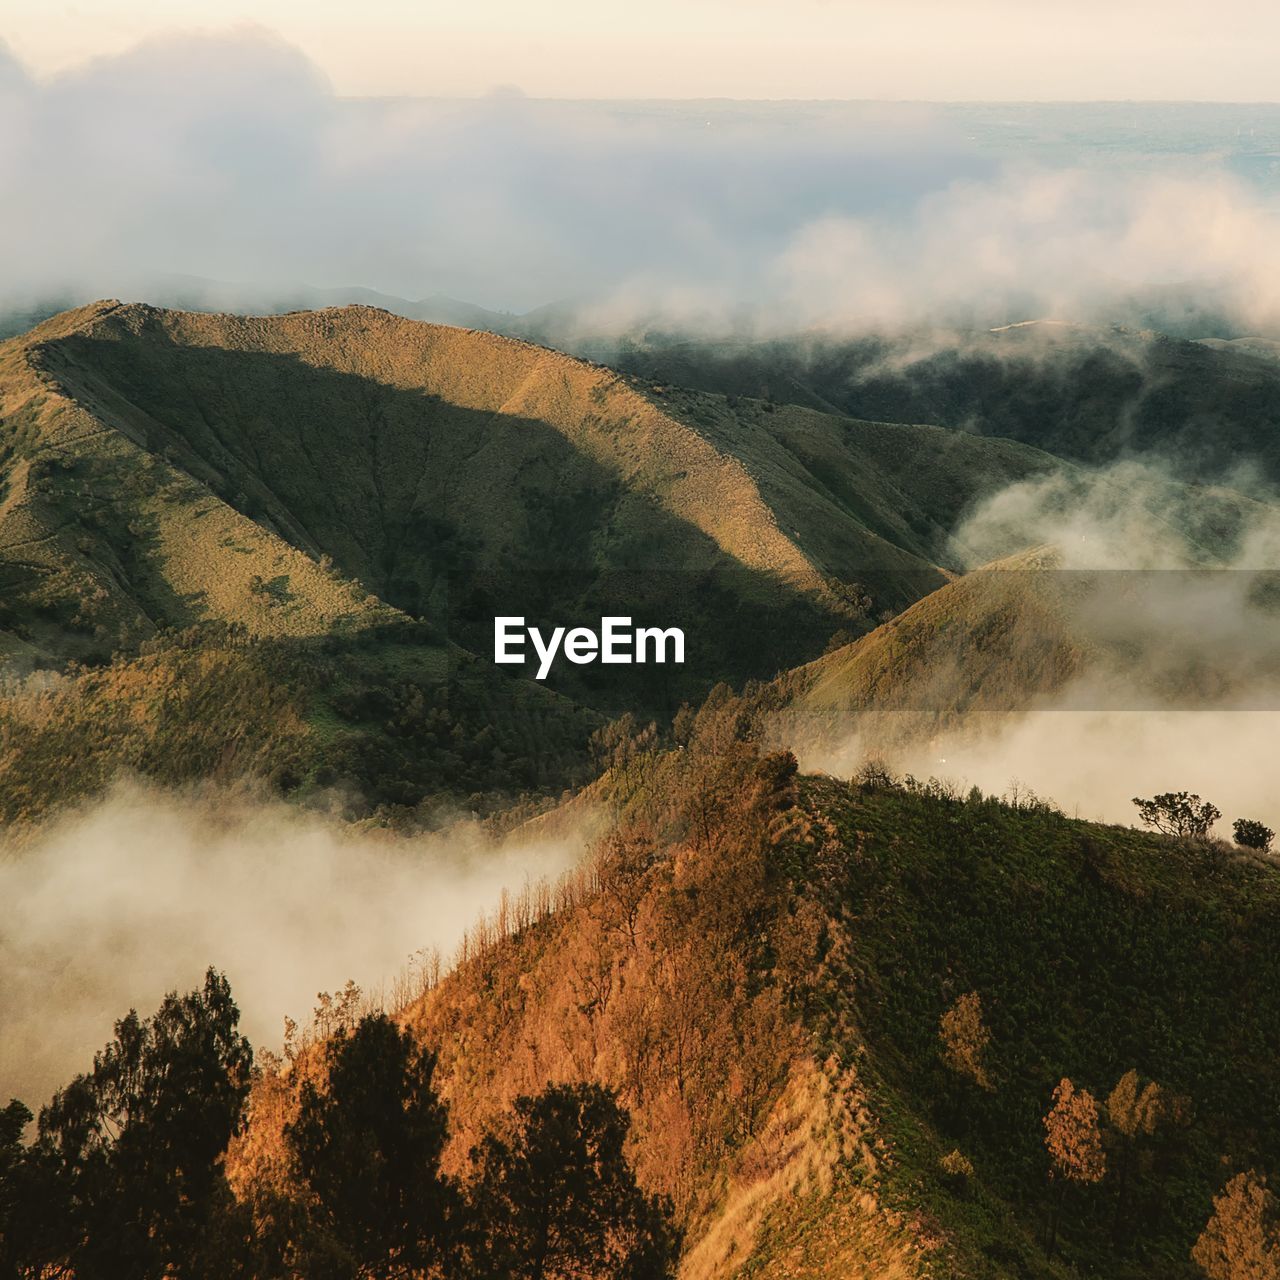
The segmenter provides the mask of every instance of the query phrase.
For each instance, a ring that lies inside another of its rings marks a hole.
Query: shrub
[[[974,1176],[974,1167],[971,1161],[957,1149],[953,1150],[940,1158],[939,1167],[943,1174],[954,1183],[964,1183]]]
[[[1275,832],[1263,823],[1254,819],[1238,818],[1233,824],[1233,831],[1235,842],[1242,847],[1264,851],[1270,851]]]

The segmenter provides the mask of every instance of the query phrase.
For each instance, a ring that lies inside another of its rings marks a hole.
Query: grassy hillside
[[[585,776],[588,741],[600,718],[533,683],[502,677],[467,652],[442,644],[422,625],[402,622],[344,637],[255,639],[240,629],[211,625],[162,634],[143,645],[140,655],[7,683],[0,698],[0,822],[7,840],[16,840],[56,808],[95,796],[123,773],[169,786],[256,781],[275,794],[392,826],[415,827],[457,814],[458,807],[487,813],[524,796],[554,793]]]
[[[1006,482],[1054,465],[1035,452],[832,418],[772,414],[767,407],[631,384],[602,369],[511,339],[417,323],[361,307],[248,320],[102,303],[52,320],[0,350],[5,442],[0,541],[11,575],[9,628],[34,627],[36,641],[81,656],[130,641],[156,627],[220,618],[266,634],[317,634],[393,608],[440,622],[465,646],[487,648],[495,601],[535,614],[586,613],[631,600],[637,613],[673,607],[700,621],[702,678],[767,674],[812,652],[839,626],[859,627],[867,612],[900,607],[941,582],[950,529],[965,504]],[[776,617],[781,624],[735,652],[729,619],[745,610]]]
[[[762,694],[782,741],[835,744],[857,731],[882,747],[965,725],[990,724],[1061,692],[1072,679],[1102,671],[1109,657],[1088,633],[1085,603],[1098,586],[1099,576],[1059,571],[1057,556],[1048,549],[1024,554],[971,573],[943,587],[867,635],[781,677]]]
[[[491,775],[453,751],[405,766],[417,781],[372,786],[366,808],[415,806],[428,796],[556,786],[575,776],[592,718],[465,657],[489,652],[496,613],[522,613],[542,625],[593,623],[606,612],[685,628],[689,655],[684,668],[558,668],[550,686],[579,704],[668,715],[722,678],[764,677],[820,652],[834,631],[858,633],[944,582],[952,529],[970,501],[1055,463],[1032,450],[931,429],[867,423],[623,379],[603,369],[520,341],[414,322],[362,306],[251,319],[102,303],[55,317],[0,347],[0,651],[12,676],[77,663],[87,670],[12,688],[2,711],[13,772],[3,812],[26,819],[99,784],[113,765],[174,781],[248,764],[291,792],[329,785],[362,792],[369,769],[337,768],[328,712],[283,713],[274,727],[244,706],[257,735],[235,722],[236,692],[207,700],[220,711],[205,724],[155,687],[186,688],[192,652],[214,636],[203,683],[257,687],[261,665],[281,674],[272,698],[311,707],[311,655],[332,645],[349,656],[360,724],[380,720],[367,691],[407,681],[432,705],[451,696],[468,752],[492,759]],[[514,700],[546,723],[546,738],[474,715]],[[231,742],[214,764],[197,736]],[[470,671],[466,687],[447,689],[460,662]],[[415,618],[429,623],[429,644],[409,629]],[[217,636],[241,637],[225,654]]]
[[[1269,639],[1276,624],[1276,573],[1227,573],[1204,567],[1127,571],[1064,569],[1061,551],[1046,546],[998,561],[955,579],[867,634],[781,676],[760,691],[757,699],[779,741],[823,757],[857,736],[865,752],[920,744],[941,733],[977,733],[999,729],[1025,711],[1074,699],[1073,705],[1121,710],[1266,704],[1280,677],[1280,662]]]
[[[874,775],[856,783],[797,778],[787,757],[758,755],[744,704],[720,694],[679,729],[678,751],[620,750],[606,783],[621,823],[589,869],[552,892],[508,900],[468,938],[455,972],[402,1012],[402,1021],[439,1054],[437,1081],[450,1110],[452,1168],[465,1172],[473,1144],[516,1098],[555,1082],[604,1081],[632,1112],[631,1156],[643,1185],[670,1197],[685,1235],[682,1277],[949,1277],[1195,1277],[1189,1253],[1223,1184],[1235,1169],[1275,1170],[1280,1141],[1272,1099],[1280,1082],[1280,968],[1271,942],[1280,914],[1280,872],[1272,858],[1067,819],[1058,812]],[[261,1205],[287,1188],[278,1147],[308,1049],[298,1060],[261,1077],[229,1166],[240,1194]],[[1044,1118],[1064,1077],[1098,1101],[1102,1178],[1078,1185],[1052,1179]],[[1150,1126],[1129,1130],[1128,1072],[1146,1092]]]

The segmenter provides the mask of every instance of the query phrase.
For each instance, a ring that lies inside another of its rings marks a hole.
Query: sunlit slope
[[[757,757],[725,733],[744,708],[727,695],[704,706],[678,753],[630,753],[600,786],[643,823],[561,888],[511,898],[467,937],[454,971],[400,1011],[400,1020],[439,1056],[434,1080],[449,1108],[451,1171],[466,1173],[470,1153],[513,1100],[556,1082],[597,1081],[615,1089],[632,1116],[628,1152],[645,1187],[670,1197],[685,1241],[681,1280],[887,1280],[1195,1276],[1189,1253],[1231,1168],[1268,1168],[1276,1149],[1278,959],[1274,939],[1280,891],[1273,857],[1069,819],[1042,803],[1014,804],[911,782],[795,779],[788,756]],[[297,1193],[281,1138],[310,1069],[305,1037],[301,1057],[259,1077],[246,1131],[233,1142],[227,1163],[237,1193],[260,1205]],[[1052,1243],[1045,1225],[1058,1200],[1043,1119],[1064,1076],[1099,1100],[1106,1143],[1106,1177],[1069,1201]],[[1158,1119],[1126,1154],[1122,1082],[1130,1071],[1157,1083]],[[978,1002],[981,1031],[959,1057],[942,1021],[962,997]]]
[[[1012,557],[964,576],[934,592],[864,637],[780,678],[768,693],[783,732],[806,740],[841,739],[858,730],[872,741],[891,742],[1021,711],[1061,691],[1070,681],[1096,668],[1103,656],[1080,623],[1079,609],[1090,585],[1082,576],[1057,572],[1054,553],[1043,550]]]
[[[455,638],[479,647],[481,623],[508,602],[542,613],[608,602],[612,581],[640,601],[697,600],[710,632],[754,610],[776,666],[802,658],[839,626],[861,629],[870,614],[902,607],[943,582],[950,530],[967,503],[1008,481],[1054,464],[1042,454],[925,429],[867,424],[639,384],[597,366],[513,339],[411,321],[363,306],[247,319],[104,303],[60,316],[0,348],[5,488],[0,514],[0,547],[10,582],[6,622],[61,653],[126,646],[156,628],[215,618],[264,634],[313,634],[387,618],[387,607],[452,623]],[[707,668],[705,676],[772,673],[743,659]]]
[[[53,319],[28,338],[0,346],[0,576],[0,624],[12,629],[28,647],[55,655],[100,656],[133,648],[160,629],[211,620],[242,625],[255,634],[309,636],[390,620],[394,612],[278,534],[269,521],[260,523],[220,498],[201,476],[182,467],[173,448],[149,438],[146,427],[102,382],[78,367],[59,344],[92,329],[106,309],[90,308]]]
[[[952,731],[984,731],[1033,709],[1061,705],[1117,710],[1280,705],[1280,661],[1276,650],[1278,578],[1274,570],[1228,570],[1203,565],[1145,570],[1065,568],[1061,551],[1043,546],[999,560],[952,581],[866,635],[778,678],[761,696],[780,735],[804,750],[838,746],[858,736],[865,751],[873,752]]]

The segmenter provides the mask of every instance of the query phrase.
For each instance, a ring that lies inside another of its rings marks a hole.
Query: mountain
[[[106,302],[54,317],[0,347],[0,824],[17,857],[39,857],[42,822],[129,772],[171,788],[255,785],[393,838],[462,811],[547,831],[589,812],[599,841],[564,881],[505,895],[446,964],[421,963],[388,1018],[364,1017],[358,991],[321,998],[316,1020],[250,1069],[225,982],[117,1024],[117,1043],[45,1113],[29,1149],[19,1103],[0,1111],[0,1267],[15,1238],[44,1271],[115,1242],[121,1220],[159,1273],[301,1275],[402,1261],[415,1197],[372,1194],[346,1156],[393,1180],[428,1168],[446,1206],[521,1202],[586,1215],[602,1240],[679,1241],[681,1280],[1192,1278],[1191,1252],[1225,1187],[1276,1169],[1280,883],[1269,851],[1076,821],[1024,793],[1008,801],[867,767],[851,780],[801,775],[789,748],[861,734],[886,743],[999,721],[1091,681],[1195,705],[1277,684],[1274,573],[1221,573],[1276,516],[1267,503],[1202,483],[1110,488],[1130,530],[1166,532],[1145,573],[1079,560],[1088,536],[1057,547],[1001,547],[982,570],[964,568],[1021,527],[968,519],[987,498],[1014,489],[1048,508],[1095,484],[1090,469],[995,433],[852,417],[781,354],[767,387],[736,374],[693,390],[652,370],[627,374],[509,337],[418,322],[363,305],[247,318]],[[543,683],[488,661],[495,614],[566,626],[616,612],[689,629],[689,665],[633,675],[569,668]],[[500,1242],[512,1224],[491,1210],[447,1243],[456,1256]],[[1006,383],[1008,421],[1029,433],[1038,399],[1020,402]],[[133,1156],[151,1131],[165,1133],[165,1165]],[[611,1188],[614,1222],[580,1183]],[[539,1165],[535,1140],[557,1143],[557,1158]],[[132,1107],[155,1083],[163,1108]],[[166,1085],[175,1065],[201,1088]],[[536,1186],[506,1177],[524,1160]]]
[[[946,730],[989,728],[1022,711],[1051,700],[1073,681],[1102,671],[1108,657],[1084,625],[1082,605],[1099,586],[1098,575],[1065,573],[1052,549],[1040,549],[988,565],[944,586],[864,637],[779,677],[764,695],[778,733],[783,741],[833,747],[859,733],[871,752],[929,738]]]
[[[376,307],[410,319],[524,336],[522,317],[490,309],[438,293],[415,300],[364,287],[268,286],[243,282],[227,282],[181,273],[162,273],[152,277],[145,292],[150,304],[170,309],[215,313],[229,312],[267,315],[353,305]],[[96,295],[82,292],[79,297],[61,296],[35,297],[23,302],[13,301],[0,306],[0,339],[17,335],[62,312],[82,307]]]
[[[1143,570],[1073,568],[1060,548],[1040,547],[988,564],[955,579],[864,636],[780,676],[760,693],[760,701],[779,740],[809,751],[826,751],[858,740],[863,755],[926,743],[941,734],[977,735],[1006,727],[1028,711],[1059,705],[1124,711],[1242,706],[1258,709],[1276,706],[1280,669],[1273,640],[1277,625],[1277,572],[1267,569],[1238,571],[1192,564]],[[1199,523],[1185,511],[1189,528]]]
[[[1270,486],[1280,479],[1280,370],[1265,340],[1191,341],[1148,330],[1039,321],[979,331],[925,331],[850,339],[816,333],[765,341],[710,342],[657,333],[636,341],[589,343],[592,353],[628,372],[723,393],[756,396],[861,418],[927,423],[1020,441],[1076,462],[1098,465],[1131,456],[1157,456],[1188,481],[1239,479],[1242,459]]]
[[[454,972],[401,1009],[397,1019],[438,1056],[436,1081],[452,1125],[449,1166],[462,1173],[514,1099],[556,1082],[605,1081],[632,1113],[631,1157],[643,1186],[670,1198],[685,1239],[682,1280],[737,1276],[847,1280],[851,1277],[1192,1277],[1189,1254],[1229,1169],[1267,1162],[1280,1138],[1269,1097],[1276,1086],[1277,960],[1270,942],[1280,909],[1275,859],[1070,819],[1040,802],[1019,805],[876,775],[852,783],[796,778],[787,756],[760,757],[731,731],[745,705],[723,696],[705,705],[671,754],[623,751],[604,784],[622,824],[595,863],[556,892],[508,901],[470,935]],[[283,1131],[312,1072],[306,1045],[262,1076],[227,1164],[237,1193],[259,1209],[267,1232],[291,1194]],[[1100,1175],[1062,1192],[1044,1137],[1062,1080],[1097,1104],[1076,1140],[1101,1143]],[[1139,1093],[1150,1121],[1130,1123]]]
[[[29,665],[128,657],[165,632],[215,624],[296,644],[355,640],[421,618],[454,650],[489,653],[495,613],[526,614],[542,623],[590,622],[611,611],[688,629],[691,655],[684,673],[639,668],[630,688],[577,671],[552,684],[578,701],[615,711],[637,704],[668,711],[723,678],[763,677],[819,651],[834,630],[864,631],[875,614],[897,609],[945,581],[953,527],[968,505],[1011,480],[1050,471],[1058,464],[1033,450],[924,427],[869,423],[623,379],[606,369],[513,339],[419,323],[361,306],[249,319],[103,302],[56,317],[0,347],[0,570],[5,584],[0,620],[6,651]]]

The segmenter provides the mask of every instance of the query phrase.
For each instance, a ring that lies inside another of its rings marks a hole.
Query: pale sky
[[[0,36],[32,73],[45,76],[173,30],[223,30],[246,22],[266,27],[300,48],[325,72],[339,94],[472,96],[511,84],[539,97],[859,98],[949,100],[1145,99],[1276,101],[1280,8],[1273,0],[1073,0],[619,0],[226,0],[0,0]]]

